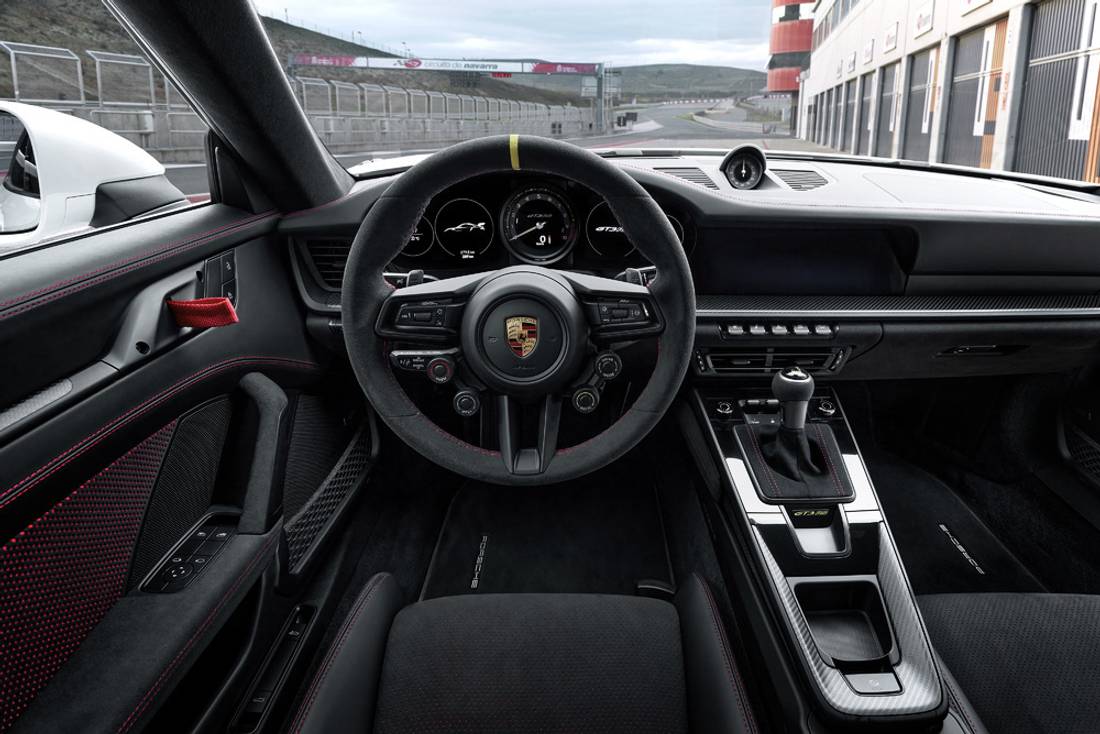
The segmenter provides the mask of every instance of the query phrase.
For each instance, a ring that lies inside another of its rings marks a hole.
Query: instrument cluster
[[[579,184],[562,179],[521,174],[506,175],[494,174],[467,181],[438,195],[428,207],[394,266],[430,270],[455,270],[493,268],[522,263],[598,270],[618,270],[647,264],[628,239],[607,202]],[[686,216],[664,210],[685,248],[690,234],[685,227]]]

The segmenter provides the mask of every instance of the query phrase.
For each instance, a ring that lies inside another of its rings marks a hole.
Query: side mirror
[[[135,144],[91,122],[50,109],[26,104],[5,102],[0,106],[0,254],[169,208],[189,205],[185,196],[165,178],[165,167]]]
[[[0,160],[7,161],[6,169],[0,169],[3,178],[0,184],[0,234],[23,234],[33,231],[39,223],[41,205],[37,169],[29,137],[18,118],[6,112],[0,112]]]

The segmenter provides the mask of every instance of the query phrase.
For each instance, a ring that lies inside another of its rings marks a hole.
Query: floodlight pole
[[[605,95],[605,82],[604,63],[597,64],[596,77],[597,82],[596,97],[596,125],[598,132],[602,133],[606,132]]]

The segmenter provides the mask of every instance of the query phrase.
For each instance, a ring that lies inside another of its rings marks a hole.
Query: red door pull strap
[[[227,326],[239,322],[233,303],[226,297],[211,297],[191,300],[168,300],[167,304],[179,327],[212,328]]]

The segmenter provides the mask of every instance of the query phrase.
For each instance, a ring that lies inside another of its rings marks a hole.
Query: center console
[[[777,371],[771,387],[701,388],[695,394],[696,408],[703,419],[738,514],[733,523],[740,526],[781,634],[828,719],[845,724],[943,719],[946,708],[939,672],[909,584],[874,489],[842,407],[832,388],[815,386],[812,376],[797,367]]]

